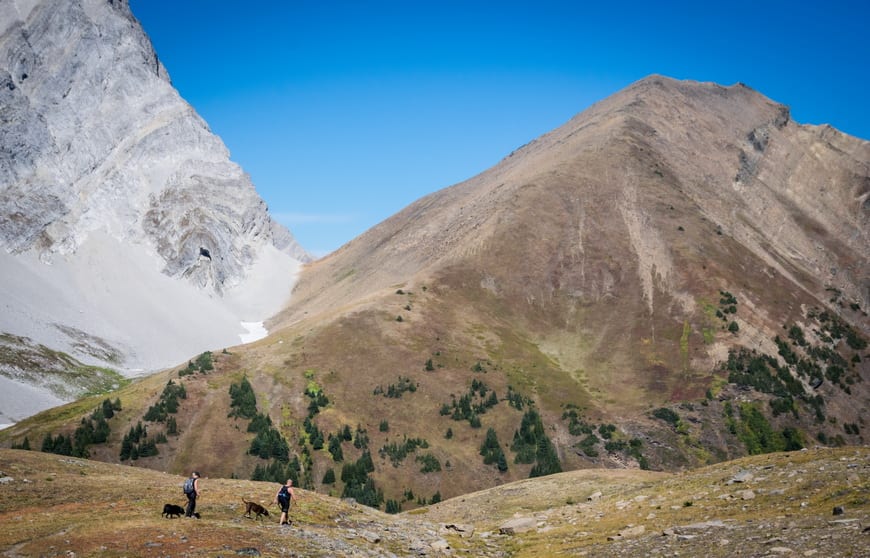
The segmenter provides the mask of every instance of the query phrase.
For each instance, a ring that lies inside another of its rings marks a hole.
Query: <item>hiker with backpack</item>
[[[279,505],[282,511],[279,523],[281,525],[289,525],[288,513],[292,501],[296,500],[292,479],[288,479],[285,484],[281,486],[275,496],[275,503]]]
[[[199,485],[198,483],[200,476],[199,472],[195,471],[185,482],[183,486],[183,490],[188,500],[185,513],[185,517],[191,518],[195,517],[196,500],[199,492]]]

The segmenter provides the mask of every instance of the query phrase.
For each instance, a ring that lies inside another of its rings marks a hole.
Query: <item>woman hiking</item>
[[[288,519],[288,514],[291,502],[296,500],[292,479],[288,479],[285,484],[280,487],[275,496],[275,502],[281,507],[280,525],[288,525],[292,522]]]

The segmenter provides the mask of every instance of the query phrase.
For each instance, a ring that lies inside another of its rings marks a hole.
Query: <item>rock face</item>
[[[231,160],[224,144],[173,88],[168,74],[125,0],[4,0],[0,5],[0,239],[4,270],[0,283],[5,293],[5,317],[0,320],[0,331],[25,336],[31,342],[66,351],[90,363],[107,363],[95,354],[93,342],[82,351],[81,336],[67,335],[66,325],[113,346],[122,357],[111,365],[144,370],[171,364],[214,345],[233,344],[240,320],[257,321],[270,316],[287,300],[297,264],[311,259],[284,227],[273,221],[247,175]],[[167,328],[176,328],[162,343],[142,339]],[[166,302],[175,309],[159,316],[155,308]],[[152,293],[163,290],[170,299],[162,301]],[[264,293],[251,295],[253,287]]]
[[[165,262],[164,272],[173,277],[186,277],[198,286],[219,292],[238,283],[264,243],[272,243],[274,227],[265,205],[240,167],[232,162],[223,143],[172,87],[169,77],[126,3],[100,0],[27,2],[15,0],[3,3],[0,36],[0,103],[4,125],[0,133],[0,242],[10,252],[37,250],[46,262],[55,254],[73,254],[92,230],[102,230],[123,241],[152,245]],[[299,259],[306,253],[279,233],[286,250]]]

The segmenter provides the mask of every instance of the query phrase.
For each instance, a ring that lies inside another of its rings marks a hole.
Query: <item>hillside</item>
[[[242,498],[259,502],[276,511],[270,503],[278,484],[229,479],[204,478],[199,520],[169,519],[160,516],[164,503],[183,503],[180,486],[184,476],[34,452],[0,450],[0,549],[4,556],[177,556],[251,555],[256,556],[421,556],[468,555],[485,557],[526,556],[651,556],[656,555],[719,556],[752,555],[867,556],[870,521],[870,455],[866,448],[840,448],[757,456],[680,474],[633,471],[576,471],[515,483],[468,495],[408,513],[393,515],[300,489],[290,528],[278,526],[276,517],[245,519]]]
[[[304,488],[350,497],[384,510],[405,510],[535,476],[587,468],[682,471],[746,455],[806,447],[863,445],[870,402],[868,320],[870,144],[828,128],[801,125],[791,120],[787,108],[740,84],[729,87],[652,76],[593,106],[563,126],[521,148],[481,175],[423,198],[301,272],[288,306],[267,324],[272,334],[254,344],[222,348],[122,388],[43,413],[0,432],[0,444],[59,450],[176,473],[200,467],[215,477],[273,479],[292,475]],[[106,398],[118,401],[112,417],[103,417]],[[107,430],[94,444],[89,428]]]

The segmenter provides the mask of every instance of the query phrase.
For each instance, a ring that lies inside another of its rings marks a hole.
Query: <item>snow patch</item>
[[[242,344],[246,344],[265,338],[268,334],[268,332],[264,326],[264,322],[260,321],[261,322],[240,322],[242,327],[247,330],[247,333],[239,334]]]
[[[148,245],[124,243],[101,231],[93,231],[75,254],[55,255],[51,266],[43,263],[35,252],[13,255],[0,248],[0,332],[27,337],[36,343],[67,353],[86,364],[108,366],[128,377],[137,377],[186,362],[195,355],[217,348],[252,342],[268,335],[262,323],[287,304],[301,266],[298,261],[270,246],[264,246],[247,272],[245,280],[228,291],[223,298],[198,289],[186,281],[172,278],[161,272],[165,264]],[[18,422],[45,409],[66,403],[36,386],[26,386],[0,373],[0,424]],[[56,324],[78,330],[105,343],[123,355],[121,363],[102,362],[92,354],[79,350],[77,340]]]
[[[45,409],[61,405],[66,402],[41,388],[10,379],[4,376],[0,376],[0,413],[0,424],[5,428]]]

